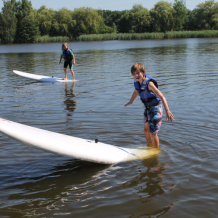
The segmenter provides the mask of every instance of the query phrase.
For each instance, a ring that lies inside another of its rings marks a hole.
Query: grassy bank
[[[80,41],[92,41],[111,40],[133,40],[152,39],[160,39],[187,38],[201,38],[214,37],[218,37],[218,30],[204,30],[200,31],[175,31],[163,33],[136,33],[110,34],[101,34],[83,35],[79,36],[78,39]]]
[[[203,30],[199,31],[179,31],[167,32],[165,33],[164,38],[168,39],[173,38],[203,38],[218,37],[218,30]]]
[[[111,34],[99,34],[83,35],[79,36],[78,39],[80,41],[95,41],[112,40],[132,40],[149,39],[163,39],[164,37],[164,33],[119,33],[115,34],[113,33]]]
[[[65,36],[58,36],[54,37],[48,36],[44,36],[37,38],[35,41],[35,43],[42,43],[57,42],[65,42],[72,41],[69,37]]]
[[[204,30],[200,31],[175,31],[163,33],[158,32],[154,33],[120,33],[114,34],[116,33],[108,34],[99,34],[81,35],[75,40],[73,41],[94,41],[115,40],[133,40],[154,39],[163,39],[184,38],[201,38],[218,37],[218,30]],[[35,43],[40,43],[59,42],[69,42],[74,40],[70,38],[62,36],[53,37],[47,36],[43,36],[38,38],[35,40]]]

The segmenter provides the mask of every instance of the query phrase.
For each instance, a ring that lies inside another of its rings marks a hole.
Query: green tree
[[[166,2],[164,1],[160,1],[150,10],[151,20],[152,31],[155,32],[162,32],[171,31],[173,28],[173,9],[171,3]]]
[[[120,15],[119,17],[120,12],[115,11],[113,12],[109,10],[99,10],[97,11],[100,16],[103,17],[104,21],[104,23],[102,23],[99,29],[99,33],[116,33],[117,31],[117,27],[116,22],[117,24],[117,19],[118,19],[122,16]]]
[[[125,12],[120,19],[118,25],[118,31],[121,33],[127,33],[132,32],[132,26],[130,26],[131,20],[131,16],[129,11],[125,11]]]
[[[34,42],[37,37],[38,37],[39,33],[37,24],[36,19],[35,20],[36,14],[34,10],[33,10],[31,2],[27,0],[22,0],[22,2],[19,1],[17,4],[16,10],[17,26],[16,36],[15,38],[17,43],[29,43]]]
[[[60,26],[56,19],[53,19],[52,21],[51,28],[49,32],[49,35],[52,36],[59,36],[60,35],[59,32]]]
[[[218,30],[218,12],[214,14],[213,14],[212,18],[213,20],[214,26],[213,24],[213,29]]]
[[[125,12],[126,11],[114,11],[106,10],[102,10],[103,14],[104,22],[105,25],[110,27],[114,29],[114,32],[118,31],[117,30],[119,31],[118,27],[119,25],[120,19]]]
[[[206,30],[217,29],[218,3],[216,2],[215,4],[214,0],[209,0],[211,1],[207,1],[204,3],[198,4],[196,8],[193,11],[195,19],[195,28],[198,30],[202,30],[202,29]]]
[[[52,21],[55,14],[55,11],[52,9],[47,9],[46,6],[42,5],[44,6],[42,6],[37,10],[37,14],[36,18],[38,27],[39,27],[40,34],[41,36],[45,35],[49,35],[50,29],[51,31]]]
[[[149,31],[150,25],[150,14],[148,10],[141,5],[134,5],[130,12],[132,12],[133,17],[132,24],[133,32],[140,33]]]
[[[110,27],[104,24],[102,24],[99,29],[98,32],[98,33],[102,34],[109,33],[116,33],[117,32],[117,28],[115,24],[114,25],[113,27]]]
[[[68,28],[68,26],[72,23],[73,25],[72,20],[72,11],[71,11],[66,8],[61,8],[63,9],[60,9],[57,13],[56,17],[59,24],[59,32],[61,36],[69,36],[70,34]]]
[[[195,17],[193,11],[189,10],[187,10],[186,18],[187,16],[187,18],[184,25],[184,30],[196,30]]]
[[[78,36],[82,34],[94,34],[99,33],[100,29],[104,24],[104,20],[102,16],[94,9],[86,7],[82,7],[74,10],[73,13],[72,18],[75,23],[74,30],[74,31],[70,33],[73,34],[74,37]]]
[[[186,17],[187,11],[186,6],[184,4],[183,0],[175,0],[175,3],[173,5],[173,9],[174,9],[173,13],[174,21],[174,27],[173,29],[177,31],[179,31],[183,30],[185,23],[187,19],[187,15]]]
[[[53,36],[66,36],[73,37],[73,30],[76,24],[76,23],[72,18],[73,12],[67,9],[68,8],[63,8],[58,11],[56,11],[53,17],[51,26],[50,35]]]
[[[148,32],[150,29],[150,16],[149,11],[140,4],[139,5],[135,4],[130,11],[126,11],[124,15],[120,18],[119,25],[119,31],[122,32],[133,32],[137,33]]]
[[[15,36],[16,32],[16,26],[17,20],[15,14],[15,10],[16,0],[6,1],[4,0],[3,3],[4,5],[0,14],[0,33],[1,43],[7,44],[15,42],[14,41]]]

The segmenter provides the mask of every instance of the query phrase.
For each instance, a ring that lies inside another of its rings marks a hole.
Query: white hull
[[[139,149],[123,148],[103,143],[82,139],[49,131],[44,130],[37,128],[17,123],[7,120],[0,118],[0,132],[20,142],[29,146],[44,150],[64,156],[71,157],[78,159],[99,163],[106,164],[112,164],[120,162],[133,160],[137,159],[141,159],[158,153],[158,150],[149,149],[151,150],[143,149]]]
[[[65,80],[62,78],[52,77],[40,75],[32,74],[28,73],[15,70],[13,70],[14,73],[22,77],[38,81],[43,82],[71,82],[74,80]]]

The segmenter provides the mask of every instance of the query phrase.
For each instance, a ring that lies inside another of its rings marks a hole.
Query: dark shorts
[[[69,69],[73,69],[73,62],[71,61],[65,61],[64,64],[64,68],[68,68],[67,67],[69,64]]]
[[[160,129],[160,127],[162,123],[163,108],[162,103],[161,101],[156,104],[149,107],[146,107],[144,113],[144,120],[145,124],[147,121],[149,124],[150,132],[156,134]]]

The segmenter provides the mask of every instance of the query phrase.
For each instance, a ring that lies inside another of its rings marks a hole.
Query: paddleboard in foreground
[[[69,82],[78,81],[76,80],[65,80],[62,78],[53,77],[45,76],[41,75],[33,74],[28,73],[15,70],[13,70],[14,73],[22,77],[38,81],[43,82]]]
[[[64,156],[70,157],[83,160],[104,164],[113,164],[121,162],[130,161],[138,159],[142,159],[147,158],[154,155],[160,151],[158,149],[134,148],[125,148],[103,143],[96,141],[88,140],[66,135],[45,130],[25,125],[7,120],[0,118],[0,132],[20,142],[29,146],[44,150]]]

